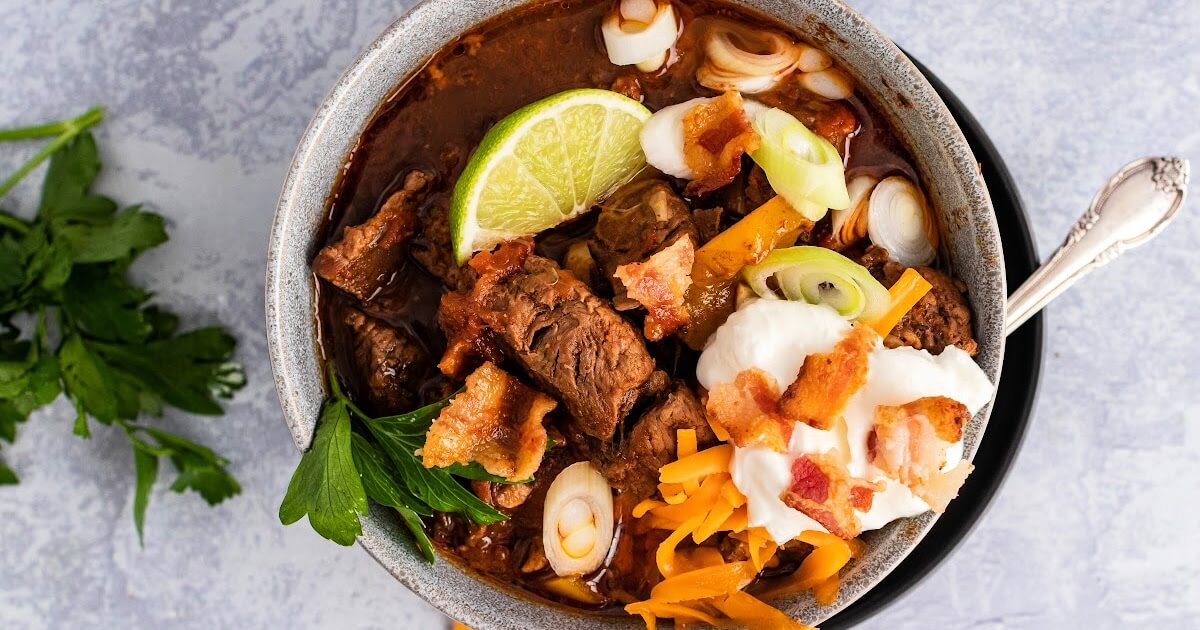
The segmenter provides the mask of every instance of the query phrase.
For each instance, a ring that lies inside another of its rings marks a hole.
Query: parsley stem
[[[25,235],[30,231],[30,227],[25,222],[18,218],[2,212],[0,212],[0,228],[6,228],[19,234],[20,235]]]
[[[76,130],[81,130],[98,122],[103,116],[103,108],[97,106],[74,118],[37,125],[12,129],[0,129],[0,141],[10,141],[57,136]]]
[[[49,135],[52,129],[59,131],[58,135],[0,185],[0,198],[7,194],[16,184],[55,152],[80,133],[103,119],[104,110],[100,107],[94,107],[83,114],[75,118],[45,125],[9,130],[0,130],[0,141],[43,137]]]
[[[337,400],[345,403],[350,411],[358,416],[364,421],[373,419],[373,417],[361,410],[343,391],[337,374],[334,362],[331,360],[326,363],[327,376],[332,396]]]

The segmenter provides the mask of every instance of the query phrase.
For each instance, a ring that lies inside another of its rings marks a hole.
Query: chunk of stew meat
[[[701,449],[716,443],[716,438],[705,419],[704,409],[688,386],[676,381],[669,393],[646,410],[613,454],[603,458],[601,468],[606,478],[613,487],[639,500],[652,495],[658,482],[659,469],[675,459],[677,450],[677,432],[681,429],[695,429],[697,436],[697,443]]]
[[[406,175],[401,189],[390,196],[376,214],[360,225],[346,227],[340,240],[322,249],[312,263],[315,273],[340,289],[364,301],[371,299],[389,280],[394,272],[400,267],[406,252],[406,244],[417,229],[418,220],[416,210],[431,179],[426,173],[415,169]]]
[[[933,288],[906,314],[884,340],[885,345],[890,348],[905,346],[928,350],[931,354],[939,354],[948,346],[956,346],[973,356],[977,351],[977,344],[972,331],[970,307],[964,294],[965,285],[944,272],[930,267],[923,266],[914,268]],[[888,260],[886,249],[872,245],[857,259],[886,287],[891,287],[904,272],[905,266]]]
[[[635,182],[620,189],[602,205],[589,247],[605,279],[612,285],[615,297],[614,304],[620,311],[636,307],[637,303],[627,298],[624,284],[614,277],[617,268],[628,263],[643,262],[652,255],[685,236],[691,237],[693,243],[699,243],[699,235],[686,203],[662,180],[650,179]]]
[[[658,370],[639,333],[573,275],[560,269],[552,260],[531,254],[532,246],[527,240],[505,243],[494,253],[479,253],[469,264],[480,275],[469,291],[443,295],[439,317],[449,340],[442,366],[460,366],[465,362],[453,356],[457,352],[474,352],[480,347],[479,336],[489,337],[507,355],[519,363],[540,388],[559,399],[587,435],[607,440],[642,397],[655,395],[666,386],[666,374]]]
[[[431,358],[423,346],[407,332],[353,308],[345,308],[342,321],[348,326],[351,337],[356,372],[363,377],[369,399],[376,410],[387,413],[405,412],[415,407],[419,402],[416,396],[420,382],[430,368]]]

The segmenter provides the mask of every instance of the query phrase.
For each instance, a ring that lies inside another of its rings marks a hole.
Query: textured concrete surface
[[[264,248],[273,205],[293,148],[318,102],[353,56],[412,2],[270,0],[193,2],[5,1],[0,31],[5,87],[0,92],[0,123],[25,123],[66,116],[97,102],[109,105],[109,119],[98,132],[107,164],[101,188],[124,201],[146,201],[169,218],[172,244],[147,256],[135,271],[193,326],[220,321],[236,329],[251,383],[222,419],[199,419],[170,414],[163,423],[212,445],[230,458],[246,492],[215,509],[157,486],[147,518],[145,548],[139,548],[131,520],[132,460],[123,436],[99,429],[90,444],[70,435],[70,411],[63,405],[36,416],[5,456],[24,478],[21,486],[0,489],[0,628],[442,627],[441,616],[390,579],[365,553],[328,544],[304,526],[282,528],[274,515],[297,457],[277,410],[262,338]],[[1045,378],[1025,449],[990,513],[957,553],[921,586],[865,625],[872,628],[1186,628],[1200,619],[1200,545],[1192,529],[1200,514],[1200,371],[1190,317],[1200,310],[1200,268],[1190,254],[1200,235],[1196,201],[1161,239],[1083,282],[1049,309]],[[938,73],[966,102],[997,142],[1025,196],[1041,252],[1053,250],[1107,174],[1134,157],[1171,152],[1199,160],[1200,5],[1190,0],[1136,0],[1118,3],[1025,0],[893,2],[862,0],[856,4],[885,31]],[[4,206],[29,212],[36,187],[26,184]],[[8,172],[26,147],[2,146],[0,171]]]

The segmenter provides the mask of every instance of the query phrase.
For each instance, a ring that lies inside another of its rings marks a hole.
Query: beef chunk
[[[610,197],[602,206],[589,247],[604,277],[612,284],[615,296],[614,303],[618,309],[636,308],[637,304],[626,298],[624,285],[614,277],[617,268],[628,263],[640,262],[684,236],[690,236],[693,243],[699,242],[696,228],[686,204],[665,181],[650,179],[629,184]]]
[[[420,234],[414,238],[411,247],[413,258],[427,271],[441,280],[447,287],[454,289],[460,286],[468,270],[464,267],[459,265],[455,259],[451,242],[448,214],[447,208],[441,204],[433,208]]]
[[[943,272],[929,267],[915,267],[916,271],[932,285],[932,289],[910,310],[885,339],[885,345],[892,348],[904,345],[927,350],[933,354],[939,354],[949,345],[957,346],[972,356],[976,354],[978,348],[972,332],[970,309],[964,293],[965,285]],[[904,266],[889,261],[884,267],[885,278],[884,285],[890,287],[904,271]]]
[[[405,244],[417,229],[416,207],[423,198],[423,192],[431,180],[430,176],[418,169],[406,174],[402,189],[392,194],[375,215],[362,224],[345,228],[341,240],[322,249],[314,259],[313,270],[320,276],[339,288],[363,301],[368,300],[384,286],[400,266],[405,254]]]
[[[919,349],[925,349],[934,354],[940,354],[947,346],[954,345],[973,355],[977,352],[977,344],[973,336],[970,308],[965,296],[965,285],[942,271],[929,267],[915,267],[916,271],[932,285],[932,289],[904,317],[884,340],[886,347],[910,346]],[[891,287],[904,272],[905,266],[888,260],[887,250],[872,244],[856,260],[868,269],[886,287]]]
[[[507,355],[516,360],[542,389],[559,399],[587,435],[608,440],[618,425],[643,396],[656,394],[665,385],[666,375],[657,368],[638,332],[569,272],[561,271],[553,261],[531,254],[530,242],[512,242],[502,245],[496,253],[480,253],[470,263],[479,276],[469,294],[443,297],[443,310],[467,311],[466,325],[447,326],[448,356],[459,348],[471,349],[476,345],[469,334],[489,334]]]
[[[711,208],[700,208],[693,211],[693,219],[700,239],[699,244],[703,245],[722,231],[721,223],[724,212],[723,207],[713,207]]]
[[[369,316],[356,309],[347,308],[342,319],[351,332],[354,358],[358,373],[364,377],[368,397],[375,408],[381,411],[393,413],[405,412],[415,408],[418,402],[418,389],[420,381],[429,368],[431,359],[422,345],[405,331]]]
[[[759,207],[777,195],[767,179],[765,172],[761,167],[755,164],[750,170],[746,177],[744,192],[746,200],[746,211],[748,212]]]
[[[699,448],[704,448],[716,442],[716,438],[706,421],[704,409],[690,389],[684,383],[676,382],[667,395],[646,410],[614,454],[603,459],[601,468],[610,485],[640,500],[653,494],[658,482],[659,469],[676,458],[676,436],[679,429],[696,429]]]

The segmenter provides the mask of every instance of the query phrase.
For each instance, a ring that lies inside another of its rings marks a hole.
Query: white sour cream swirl
[[[849,472],[856,477],[885,483],[885,489],[875,494],[870,512],[857,512],[865,531],[879,528],[896,519],[920,514],[930,507],[901,484],[888,478],[868,461],[867,438],[874,422],[875,407],[901,405],[927,396],[945,396],[965,404],[973,415],[991,400],[994,388],[986,375],[963,350],[951,346],[937,356],[908,347],[888,349],[880,342],[870,355],[867,382],[847,403],[843,422],[828,432],[797,422],[786,454],[763,447],[736,448],[730,469],[734,483],[747,498],[749,526],[763,526],[779,545],[807,530],[826,531],[818,522],[785,504],[780,497],[791,483],[791,463],[801,455],[822,453],[836,448],[849,450]],[[712,335],[697,365],[697,379],[707,390],[733,381],[738,373],[751,368],[759,368],[774,377],[782,390],[794,381],[808,354],[829,352],[852,326],[831,308],[792,301],[757,299],[743,305]],[[964,453],[961,441],[946,449],[946,471],[959,463]]]

